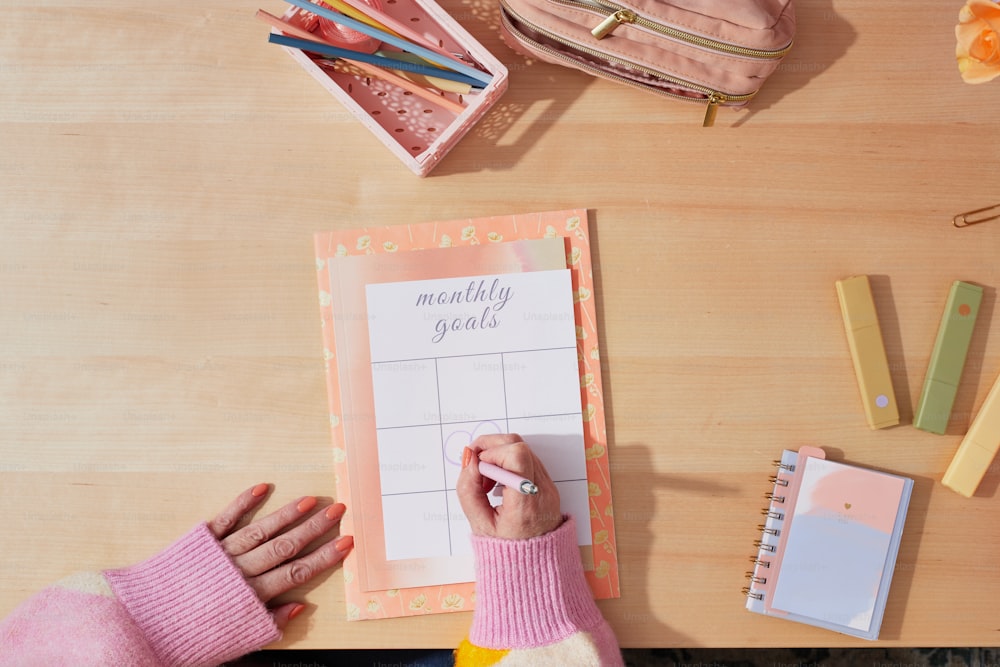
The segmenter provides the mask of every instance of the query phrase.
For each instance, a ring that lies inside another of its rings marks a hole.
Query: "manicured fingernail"
[[[328,507],[325,512],[327,518],[333,522],[342,518],[346,510],[346,506],[340,503],[338,503]]]
[[[307,512],[315,507],[317,503],[316,497],[308,496],[310,497],[303,498],[297,505],[297,510],[301,513]]]
[[[353,547],[354,543],[354,538],[350,534],[345,536],[341,536],[335,543],[335,547],[338,551],[343,552],[347,552]]]
[[[462,464],[462,468],[467,467],[472,460],[474,456],[474,452],[469,447],[465,447],[463,451]]]
[[[256,497],[260,497],[266,494],[269,489],[269,485],[266,483],[261,483],[254,487],[251,492],[252,496]]]
[[[291,620],[302,613],[306,607],[304,604],[298,604],[289,612],[288,619]]]

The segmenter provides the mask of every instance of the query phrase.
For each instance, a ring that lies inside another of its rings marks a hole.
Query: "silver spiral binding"
[[[787,488],[791,481],[786,477],[782,477],[781,473],[794,473],[795,465],[783,463],[779,460],[775,460],[774,464],[778,469],[778,473],[769,477],[768,481],[772,486],[772,490],[763,495],[769,502],[769,506],[761,510],[761,515],[767,518],[767,523],[758,525],[761,537],[753,542],[757,550],[757,554],[749,559],[754,565],[755,569],[747,574],[750,584],[742,589],[743,594],[748,598],[760,602],[764,600],[765,593],[755,587],[767,585],[767,576],[759,576],[772,566],[768,555],[776,553],[777,549],[774,539],[766,539],[780,537],[780,528],[774,525],[784,520],[785,514],[774,507],[778,504],[784,504],[787,496],[778,494],[778,488]],[[755,603],[748,602],[748,607]]]
[[[780,533],[779,529],[769,527],[765,524],[759,524],[758,529],[764,534],[775,536],[778,536]]]
[[[755,540],[754,544],[759,550],[763,550],[772,553],[776,553],[776,546],[767,543],[760,540]]]

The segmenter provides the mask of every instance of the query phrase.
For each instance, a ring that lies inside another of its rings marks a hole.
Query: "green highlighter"
[[[961,377],[984,290],[979,286],[955,280],[951,288],[934,347],[913,423],[919,429],[938,434],[945,434]]]

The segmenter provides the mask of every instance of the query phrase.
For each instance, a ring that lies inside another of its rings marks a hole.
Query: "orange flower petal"
[[[991,80],[1000,74],[1000,16],[1000,4],[989,0],[968,0],[959,13],[959,24],[955,27],[956,41],[956,55],[958,67],[964,81],[971,83],[981,83]]]
[[[1000,40],[995,32],[988,30],[982,30],[975,40],[970,45],[969,53],[971,57],[983,63],[992,63],[1000,61]]]
[[[1000,21],[1000,5],[992,0],[968,0],[967,7],[970,13],[981,20],[989,22]]]

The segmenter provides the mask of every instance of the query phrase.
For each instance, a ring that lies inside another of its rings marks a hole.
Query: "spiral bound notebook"
[[[767,495],[771,504],[762,512],[766,518],[753,560],[755,569],[747,574],[751,583],[745,588],[747,610],[824,628],[870,640],[878,639],[913,484],[912,479],[824,459],[823,449],[802,446],[797,453],[786,449],[777,463],[778,473],[770,479],[775,487]]]

